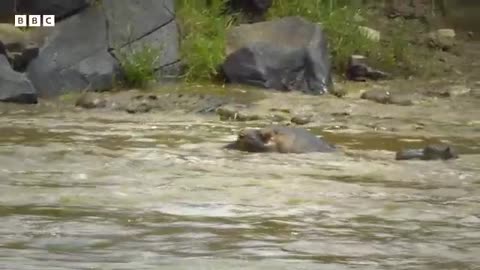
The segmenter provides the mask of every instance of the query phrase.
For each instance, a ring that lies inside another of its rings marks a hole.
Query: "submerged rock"
[[[295,124],[300,125],[304,125],[309,123],[312,122],[312,115],[297,115],[293,117],[292,117],[290,121]]]
[[[425,160],[443,160],[454,159],[458,158],[457,152],[451,146],[445,145],[435,144],[431,144],[422,149],[406,149],[396,152],[396,160],[410,160],[414,159]]]
[[[328,52],[326,37],[320,25],[309,22],[299,17],[288,17],[271,21],[239,26],[234,28],[228,33],[227,42],[227,57],[222,66],[222,70],[228,82],[251,85],[263,88],[285,91],[297,90],[312,94],[322,94],[327,92],[332,85],[330,66],[330,56]]]
[[[227,145],[226,148],[249,152],[268,152],[291,153],[325,152],[332,152],[336,150],[335,147],[304,129],[284,126],[269,126],[261,129],[247,129],[240,132],[236,141]]]

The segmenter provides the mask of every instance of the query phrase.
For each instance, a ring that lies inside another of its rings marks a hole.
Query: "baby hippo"
[[[438,144],[431,144],[422,149],[407,149],[396,152],[396,160],[409,160],[413,159],[428,160],[439,160],[439,159],[443,160],[454,159],[458,158],[458,154],[456,152],[451,146]]]
[[[304,129],[284,126],[269,126],[261,129],[247,129],[240,132],[236,141],[227,145],[226,149],[233,149],[250,152],[267,152],[290,153],[324,152],[331,152],[335,151],[335,147],[333,146]]]

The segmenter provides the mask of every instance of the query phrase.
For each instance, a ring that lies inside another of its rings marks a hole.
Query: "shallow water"
[[[220,122],[215,119],[154,114],[135,116],[109,113],[68,112],[64,113],[14,114],[0,117],[0,269],[480,269],[480,144],[478,140],[455,137],[443,138],[459,148],[462,154],[460,160],[423,162],[419,161],[395,162],[392,151],[408,141],[422,142],[422,138],[400,138],[372,133],[323,133],[326,138],[338,144],[343,151],[339,153],[287,155],[275,154],[248,154],[220,149],[246,124]]]

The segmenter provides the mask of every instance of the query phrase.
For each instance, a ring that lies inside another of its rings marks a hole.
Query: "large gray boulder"
[[[286,91],[297,90],[312,94],[324,94],[333,86],[330,67],[330,57],[327,47],[326,37],[320,25],[309,22],[299,17],[288,17],[277,20],[238,26],[228,33],[227,42],[227,57],[221,68],[227,80],[232,83],[246,84],[271,89]]]
[[[103,90],[112,87],[114,80],[119,74],[119,67],[117,61],[109,54],[108,47],[106,19],[100,6],[94,6],[90,7],[82,12],[63,21],[56,26],[41,49],[38,57],[32,61],[27,69],[28,76],[38,91],[40,96],[51,97],[71,91],[80,91],[88,88],[92,90]]]
[[[37,103],[37,96],[36,91],[33,86],[24,74],[14,71],[11,67],[5,55],[0,55],[0,101],[5,102],[11,102],[29,104],[33,104]]]
[[[140,1],[120,0],[102,0],[93,4],[79,13],[58,23],[49,35],[41,49],[38,57],[32,61],[27,70],[29,77],[39,92],[39,96],[54,96],[72,91],[93,90],[106,90],[113,87],[115,82],[122,77],[120,64],[118,60],[120,52],[129,53],[145,45],[161,48],[161,54],[156,68],[160,74],[163,67],[169,67],[179,61],[178,38],[178,33],[174,18],[174,0],[144,0]]]
[[[175,19],[175,9],[174,0],[145,0],[141,1],[121,0],[104,0],[103,5],[107,19],[109,23],[108,35],[109,39],[109,46],[117,57],[122,53],[131,53],[142,49],[145,45],[156,49],[160,52],[159,60],[156,64],[157,76],[161,80],[164,69],[171,70],[171,66],[179,62],[179,38],[177,26]]]

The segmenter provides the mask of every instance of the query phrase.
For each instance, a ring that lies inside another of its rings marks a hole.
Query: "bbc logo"
[[[15,15],[15,27],[51,27],[55,26],[55,15]]]

